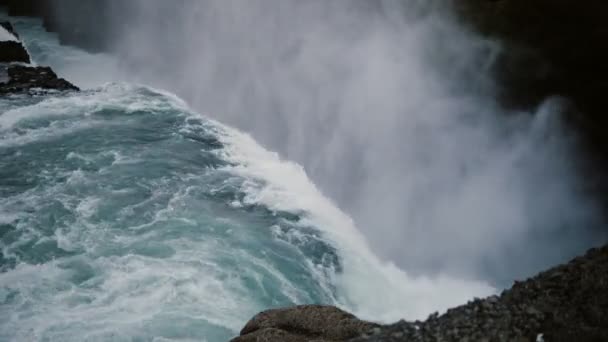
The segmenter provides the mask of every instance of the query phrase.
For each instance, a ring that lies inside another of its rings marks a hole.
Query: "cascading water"
[[[406,316],[415,318],[494,290],[486,285],[446,278],[412,278],[391,265],[382,264],[370,251],[350,220],[308,180],[303,168],[259,147],[251,137],[192,112],[187,105],[173,95],[141,86],[114,83],[73,94],[39,97],[16,95],[1,99],[0,132],[0,244],[0,341],[190,340],[224,341],[235,335],[249,317],[265,308],[303,303],[323,303],[339,305],[371,319],[390,321]],[[21,20],[16,23],[35,59],[58,63],[56,68],[70,72],[69,65],[61,65],[62,52],[84,64],[108,58],[57,45],[52,35],[40,31],[33,20]]]
[[[52,65],[58,73],[88,90],[78,93],[42,97],[10,96],[0,100],[0,340],[17,341],[225,341],[234,335],[254,313],[272,307],[305,303],[335,304],[370,320],[389,322],[402,318],[414,319],[495,291],[496,273],[512,275],[515,263],[506,262],[512,254],[532,262],[521,273],[582,249],[596,236],[571,227],[596,221],[593,206],[577,192],[567,141],[554,133],[551,102],[533,118],[521,114],[500,120],[485,90],[472,97],[473,84],[453,89],[455,76],[430,68],[412,48],[430,51],[423,39],[450,33],[434,17],[405,26],[398,11],[373,12],[375,8],[313,2],[280,2],[184,1],[181,8],[163,1],[131,1],[125,14],[133,16],[131,30],[115,42],[115,57],[62,46],[33,19],[13,19],[35,62]],[[465,51],[448,44],[468,68],[475,43],[456,31],[454,40],[467,43]],[[510,247],[532,236],[538,251],[523,253]],[[282,154],[270,152],[256,143],[255,137]],[[171,93],[154,88],[169,89],[188,99],[186,103]],[[135,80],[155,88],[123,82]],[[251,136],[218,122],[251,132]],[[296,159],[303,167],[280,156]]]
[[[128,27],[121,35],[112,35],[112,50],[128,68],[132,79],[177,93],[195,109],[250,134],[264,146],[303,166],[315,184],[354,220],[376,254],[416,274],[448,274],[455,277],[487,280],[500,287],[573,256],[600,240],[595,229],[600,223],[595,205],[584,192],[579,175],[575,138],[560,126],[560,102],[550,99],[534,113],[506,111],[497,105],[491,70],[501,46],[464,30],[450,15],[447,1],[354,0],[349,2],[282,0],[181,0],[176,4],[160,0],[133,0],[118,8],[108,7],[112,19],[108,27]]]

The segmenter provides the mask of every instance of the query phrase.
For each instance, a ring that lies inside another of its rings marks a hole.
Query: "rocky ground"
[[[60,79],[50,67],[36,67],[28,65],[31,61],[29,54],[23,45],[18,39],[18,35],[15,31],[12,25],[8,22],[0,22],[0,25],[7,31],[15,36],[16,41],[0,41],[0,95],[46,91],[50,90],[57,91],[69,91],[80,90],[75,86],[61,77]]]
[[[462,306],[448,310],[444,315],[433,314],[424,321],[409,322],[401,321],[394,324],[382,326],[359,320],[352,315],[333,307],[319,306],[306,306],[266,311],[255,316],[232,342],[299,342],[310,341],[325,342],[349,341],[353,342],[376,341],[470,341],[500,341],[593,342],[608,341],[608,245],[598,249],[591,249],[584,255],[576,258],[568,263],[550,269],[522,282],[516,281],[512,287],[499,295],[483,299],[476,299]]]

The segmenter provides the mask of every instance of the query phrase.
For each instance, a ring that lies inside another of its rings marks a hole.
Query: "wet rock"
[[[540,335],[545,342],[577,341],[582,342],[608,341],[608,246],[598,249],[592,249],[584,255],[564,264],[543,272],[528,280],[515,282],[513,287],[496,296],[473,300],[462,306],[450,309],[444,315],[432,314],[425,321],[408,322],[403,320],[394,324],[381,326],[359,320],[355,317],[339,309],[325,306],[306,306],[268,311],[259,314],[251,320],[233,342],[264,341],[283,341],[290,342],[313,341],[349,341],[353,342],[376,341],[424,342],[437,341],[475,341],[535,342]]]
[[[26,63],[30,63],[30,57],[22,43],[17,41],[0,41],[0,63],[19,62]]]
[[[249,321],[241,331],[240,336],[232,340],[232,342],[264,341],[271,342],[330,341],[346,341],[352,338],[359,336],[366,331],[378,328],[377,324],[363,321],[351,314],[334,307],[317,305],[305,305],[291,308],[270,310],[262,312]]]
[[[57,91],[74,91],[79,89],[69,82],[62,78],[59,78],[53,70],[49,67],[37,67],[22,65],[23,63],[28,64],[31,62],[28,52],[20,41],[0,41],[0,95],[19,93],[29,93],[40,90],[43,92],[50,90]],[[0,25],[5,29],[17,37],[18,36],[10,22],[1,22]]]
[[[0,22],[0,26],[13,35],[17,38],[19,38],[19,36],[15,30],[11,22],[7,21],[2,21],[4,22]]]
[[[79,90],[78,88],[69,82],[62,78],[59,78],[51,68],[47,67],[33,67],[17,65],[11,65],[6,68],[6,73],[8,77],[8,81],[0,83],[0,94],[19,93],[27,92],[33,89],[41,89],[63,91],[75,91]]]
[[[425,322],[415,323],[420,328],[412,329],[413,323],[403,321],[392,325],[381,327],[382,333],[357,338],[352,341],[535,341],[541,333],[544,341],[608,341],[608,246],[598,249],[590,250],[585,256],[577,258],[566,264],[551,269],[525,281],[516,282],[512,288],[503,292],[500,296],[493,296],[486,299],[476,299],[463,306],[451,309],[446,314],[439,316],[431,315]]]

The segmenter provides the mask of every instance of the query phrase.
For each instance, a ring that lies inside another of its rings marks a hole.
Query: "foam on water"
[[[135,85],[112,83],[79,93],[41,98],[15,97],[0,101],[0,154],[7,158],[0,171],[16,184],[0,184],[1,269],[0,278],[0,340],[158,340],[195,340],[222,341],[237,333],[250,316],[269,307],[307,303],[336,304],[365,318],[384,322],[405,318],[422,318],[429,313],[496,291],[487,284],[443,277],[415,277],[374,255],[352,220],[317,188],[300,165],[280,159],[277,154],[266,150],[245,134],[192,112],[183,101],[171,93]],[[92,87],[108,80],[120,80],[120,63],[106,55],[96,55],[60,45],[54,35],[46,32],[34,19],[16,18],[14,22],[36,63],[52,65],[57,72],[82,87]]]
[[[180,100],[147,88],[116,84],[110,84],[92,91],[31,101],[18,98],[5,100],[11,109],[0,115],[1,190],[0,206],[2,210],[0,294],[0,340],[121,340],[146,339],[223,341],[234,335],[251,315],[268,307],[311,302],[335,303],[335,288],[328,277],[336,264],[331,260],[332,248],[319,240],[309,227],[301,231],[293,218],[253,205],[231,206],[235,201],[248,202],[240,192],[246,181],[222,168],[222,162],[212,150],[220,148],[210,137],[221,129],[203,119],[193,120]]]
[[[351,219],[322,194],[310,180],[302,167],[292,162],[280,160],[277,154],[263,149],[248,135],[224,126],[222,132],[218,132],[227,146],[222,152],[224,158],[230,161],[234,164],[225,168],[250,181],[244,183],[243,189],[248,195],[243,200],[248,204],[255,203],[264,205],[274,210],[301,213],[303,225],[313,225],[324,232],[324,236],[336,246],[341,256],[344,272],[337,275],[335,280],[341,289],[341,303],[345,308],[356,311],[359,315],[368,319],[389,322],[403,318],[420,319],[435,311],[442,311],[451,306],[460,304],[473,297],[489,295],[497,291],[486,283],[467,281],[445,277],[430,278],[422,277],[412,277],[392,264],[382,262],[372,253]]]
[[[222,341],[235,334],[252,314],[269,307],[305,303],[337,304],[371,320],[387,321],[405,317],[415,319],[478,295],[490,294],[494,290],[483,284],[444,278],[415,278],[374,256],[351,220],[317,189],[300,166],[263,149],[249,136],[189,111],[181,99],[149,88],[120,84],[110,84],[91,91],[22,104],[0,115],[0,152],[8,158],[0,169],[19,185],[3,184],[1,202],[4,232],[1,238],[3,271],[0,275],[0,340],[99,340],[166,339]],[[35,161],[21,174],[10,171],[28,160]]]

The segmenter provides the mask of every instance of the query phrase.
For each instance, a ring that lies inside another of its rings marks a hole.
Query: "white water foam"
[[[231,247],[229,241],[204,235],[201,239],[161,239],[155,226],[171,225],[196,226],[205,225],[176,215],[192,193],[201,192],[183,181],[178,187],[154,183],[148,197],[114,212],[118,217],[131,216],[138,206],[153,206],[150,201],[165,203],[166,207],[156,206],[154,213],[141,222],[123,228],[137,236],[115,235],[111,221],[98,221],[98,215],[113,198],[108,192],[95,190],[99,174],[132,162],[131,157],[114,150],[106,150],[97,154],[70,152],[65,155],[65,161],[93,164],[99,159],[108,159],[102,169],[49,170],[49,187],[35,188],[0,201],[1,217],[22,233],[18,240],[5,246],[4,256],[17,260],[17,267],[0,275],[0,304],[9,309],[0,311],[0,340],[131,340],[135,338],[165,336],[169,341],[172,329],[182,327],[200,334],[198,340],[216,341],[219,336],[225,336],[227,331],[236,333],[253,313],[267,307],[252,291],[247,279],[253,279],[264,292],[269,282],[278,284],[266,297],[285,296],[289,303],[311,302],[311,295],[268,260]],[[105,86],[93,91],[46,99],[38,103],[13,109],[0,116],[0,134],[4,134],[5,146],[26,145],[95,125],[125,124],[125,120],[99,120],[93,116],[99,112],[113,109],[120,112],[143,111],[151,115],[180,115],[185,109],[183,102],[171,95],[164,96],[148,88],[116,84]],[[67,226],[61,226],[48,236],[30,225],[36,220],[37,210],[49,205],[53,202],[75,216],[75,221]],[[40,242],[55,244],[61,251],[79,254],[75,256],[64,256],[40,265],[31,265],[14,252],[21,246]],[[169,251],[162,257],[127,253],[115,255],[115,250],[143,243],[157,244]],[[41,128],[15,128],[27,120],[47,119],[51,123]],[[227,268],[221,260],[247,260],[246,264]],[[24,217],[18,221],[13,212],[21,212]],[[82,276],[89,277],[77,282],[72,278]],[[132,188],[126,187],[121,190],[127,192]]]
[[[150,88],[123,83],[109,83],[85,92],[76,93],[61,97],[49,97],[35,104],[8,109],[0,117],[0,130],[8,130],[21,121],[34,119],[71,116],[86,116],[104,109],[120,109],[128,113],[140,111],[159,112],[167,110],[186,110],[185,104],[174,95]],[[149,97],[150,94],[157,94],[162,96]]]
[[[302,224],[318,227],[338,250],[343,268],[343,272],[337,275],[335,281],[342,295],[339,304],[345,308],[353,311],[363,318],[384,322],[389,322],[404,318],[411,319],[420,319],[435,311],[442,311],[452,306],[465,303],[469,299],[493,294],[497,291],[488,284],[445,277],[413,277],[390,263],[383,262],[373,254],[352,220],[323,195],[310,180],[302,167],[295,163],[281,160],[277,154],[266,150],[256,143],[249,135],[216,123],[221,128],[218,132],[226,148],[222,151],[223,157],[235,164],[225,169],[251,181],[244,183],[243,190],[248,194],[244,200],[248,204],[263,204],[272,210],[304,213]]]
[[[271,277],[279,283],[281,292],[295,303],[309,302],[308,296],[292,284],[263,260],[246,255],[238,256],[252,262],[253,268],[228,271],[212,260],[220,253],[236,253],[227,246],[219,245],[220,241],[186,241],[181,239],[172,241],[168,246],[176,253],[164,260],[138,255],[109,256],[92,259],[67,258],[37,266],[20,264],[15,270],[0,276],[0,289],[19,282],[20,311],[0,314],[0,321],[17,328],[11,335],[27,341],[50,337],[59,340],[70,340],[74,331],[86,332],[82,339],[103,340],[119,334],[123,338],[138,336],[152,336],[161,329],[141,322],[158,322],[159,318],[186,312],[193,321],[187,324],[198,325],[204,322],[236,332],[254,311],[259,310],[259,304],[242,282],[229,274],[243,271],[251,278],[261,282],[263,277]],[[225,170],[248,180],[242,186],[247,195],[243,200],[244,204],[263,204],[272,210],[293,212],[303,215],[302,226],[317,226],[340,254],[343,271],[330,280],[314,272],[314,265],[309,265],[318,281],[333,283],[320,285],[326,288],[335,285],[338,289],[337,304],[367,319],[386,322],[404,318],[421,318],[428,313],[461,303],[474,296],[481,296],[495,292],[488,285],[455,279],[414,277],[373,255],[353,222],[316,188],[300,165],[280,160],[277,154],[267,151],[247,135],[212,121],[217,136],[225,145],[225,150],[218,150],[227,161],[235,163]],[[6,131],[22,120],[42,117],[87,115],[106,108],[133,111],[143,110],[153,114],[158,111],[183,111],[185,104],[173,96],[149,96],[159,94],[151,89],[124,85],[107,85],[96,91],[47,100],[0,116],[0,127]],[[96,241],[105,241],[110,246],[129,242],[116,240],[104,227],[91,222],[101,202],[95,197],[73,198],[63,196],[62,183],[35,198],[21,198],[36,208],[49,198],[56,198],[65,207],[78,214],[78,221],[68,230],[56,231],[55,238],[62,249],[69,251],[84,250],[97,256],[100,247]],[[70,281],[71,273],[64,268],[66,263],[81,263],[92,268],[94,276],[85,282],[85,286],[76,286]],[[78,170],[69,175],[64,186],[78,186],[90,181],[86,172]],[[166,212],[170,212],[175,201],[188,191],[160,186],[157,190],[171,196]],[[26,308],[28,299],[36,297],[36,313]],[[167,219],[161,209],[151,223]],[[37,139],[53,133],[32,132],[32,139]],[[132,229],[145,230],[140,227],[128,227]]]
[[[304,169],[296,163],[281,160],[277,153],[266,150],[248,135],[210,120],[225,148],[219,151],[224,159],[235,164],[227,168],[231,172],[248,180],[243,185],[243,190],[247,195],[243,200],[244,204],[263,204],[271,210],[304,213],[301,225],[317,227],[323,231],[326,237],[339,251],[344,272],[333,279],[339,289],[338,303],[365,318],[386,322],[403,318],[414,319],[421,318],[434,311],[441,311],[477,296],[483,296],[495,293],[495,289],[484,283],[460,280],[444,276],[432,278],[411,276],[390,263],[385,263],[373,254],[352,220],[324,195],[308,177]],[[179,110],[189,112],[187,105],[175,95],[154,89],[122,84],[108,84],[91,93],[61,99],[49,100],[37,105],[43,108],[31,108],[25,112],[7,113],[0,118],[0,127],[7,128],[24,118],[33,117],[41,112],[47,115],[66,114],[65,109],[69,107],[75,108],[71,115],[93,112],[102,108],[118,107],[132,111],[144,110],[151,111]],[[146,92],[163,95],[150,98]],[[320,275],[317,280],[324,281]],[[316,272],[311,264],[311,271]]]

